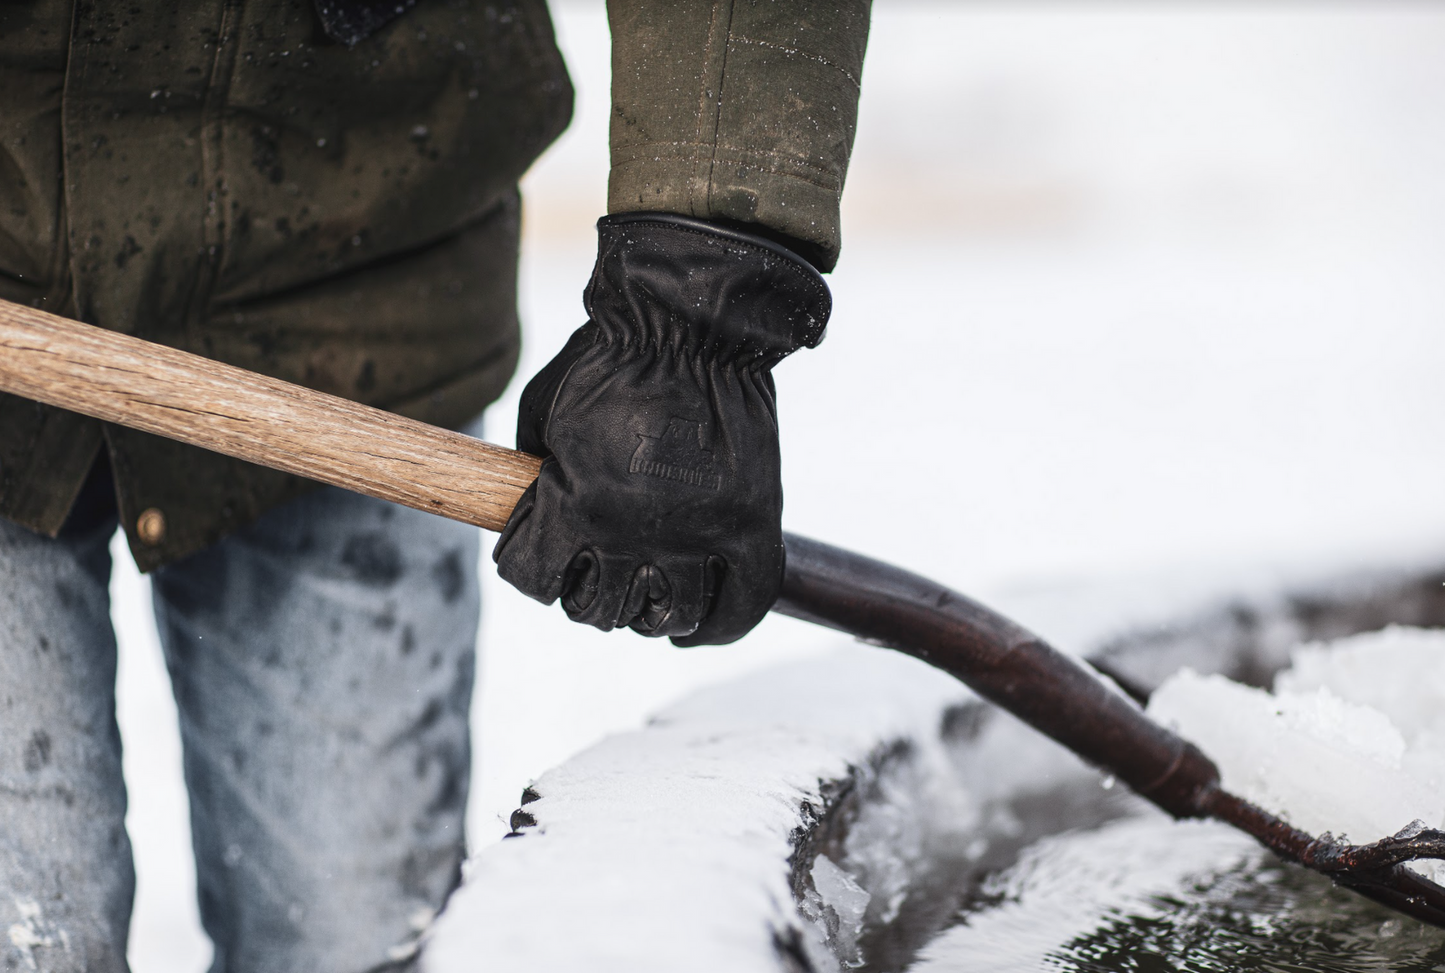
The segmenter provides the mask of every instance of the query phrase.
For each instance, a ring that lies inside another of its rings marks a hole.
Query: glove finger
[[[722,560],[716,557],[676,556],[660,559],[635,574],[628,607],[634,609],[629,625],[641,634],[654,637],[682,637],[692,633],[706,615],[721,576]]]
[[[619,620],[619,626],[625,625],[640,634],[651,636],[659,635],[659,627],[665,625],[672,607],[672,585],[663,570],[655,565],[647,564],[637,568],[632,577]]]
[[[594,602],[598,592],[601,574],[600,565],[591,550],[578,553],[566,569],[563,585],[562,604],[564,611],[574,619],[588,610]]]
[[[680,647],[714,643],[708,641],[704,626],[708,624],[728,574],[727,563],[722,557],[711,555],[695,567],[687,605],[678,612],[679,616],[675,631],[668,632],[674,644]]]
[[[711,577],[705,587],[711,594],[708,605],[697,628],[689,635],[673,637],[673,643],[680,648],[702,645],[726,644],[740,639],[754,628],[771,608],[781,587],[782,575],[781,559],[775,569],[770,565],[762,565],[748,572],[749,578],[721,558],[709,558],[708,569]]]
[[[603,553],[590,549],[578,553],[566,569],[564,586],[561,596],[563,609],[572,620],[591,625],[603,631],[609,631],[628,621],[623,619],[633,573],[630,569],[636,560]]]

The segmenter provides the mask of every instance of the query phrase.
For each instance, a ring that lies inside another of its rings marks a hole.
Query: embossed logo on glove
[[[655,476],[692,484],[706,489],[721,490],[724,483],[722,475],[715,464],[711,449],[705,445],[704,423],[675,415],[661,435],[651,436],[639,433],[640,444],[633,455],[629,469],[630,473]]]

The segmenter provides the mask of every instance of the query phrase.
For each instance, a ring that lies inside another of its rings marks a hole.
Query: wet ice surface
[[[1224,825],[1206,822],[1176,823],[1151,810],[1095,829],[1074,831],[1049,838],[1031,847],[1017,864],[984,886],[999,904],[979,912],[929,945],[910,973],[1021,973],[1039,970],[1082,971],[1278,971],[1282,973],[1350,973],[1357,971],[1431,971],[1445,968],[1445,933],[1401,917],[1302,869],[1281,865],[1252,841]]]
[[[912,973],[1054,969],[1083,971],[1178,970],[1364,971],[1445,969],[1445,933],[1388,911],[1301,868],[1283,865],[1241,833],[1215,822],[1174,822],[1137,800],[1131,814],[1120,820],[1047,837],[1024,850],[1016,863],[984,879],[976,907],[963,910],[960,923],[927,945]],[[1201,746],[1220,766],[1225,786],[1312,832],[1331,831],[1364,842],[1395,832],[1416,817],[1435,827],[1445,822],[1445,717],[1439,710],[1445,676],[1445,632],[1394,628],[1296,650],[1293,667],[1278,674],[1275,694],[1184,671],[1156,691],[1148,711]],[[1421,864],[1428,875],[1439,866]]]

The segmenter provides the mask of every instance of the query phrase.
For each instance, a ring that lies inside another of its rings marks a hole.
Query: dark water
[[[1088,973],[1120,971],[1200,973],[1219,971],[1270,971],[1274,973],[1352,973],[1445,971],[1445,932],[1397,915],[1302,869],[1270,863],[1239,868],[1170,895],[1154,897],[1142,914],[1124,913],[1107,917],[1097,929],[1049,952],[1047,968]]]
[[[1076,973],[1212,973],[1228,971],[1269,971],[1273,973],[1356,973],[1445,971],[1445,931],[1423,925],[1333,885],[1325,878],[1276,860],[1225,827],[1207,823],[1176,824],[1154,814],[1055,836],[1037,843],[1013,866],[989,881],[990,900],[932,942],[911,968],[916,973],[1049,970]]]

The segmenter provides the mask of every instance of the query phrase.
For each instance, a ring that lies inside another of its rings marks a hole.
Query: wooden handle
[[[522,493],[538,475],[540,459],[387,412],[174,349],[0,300],[0,390],[375,497],[493,530],[501,530]]]

